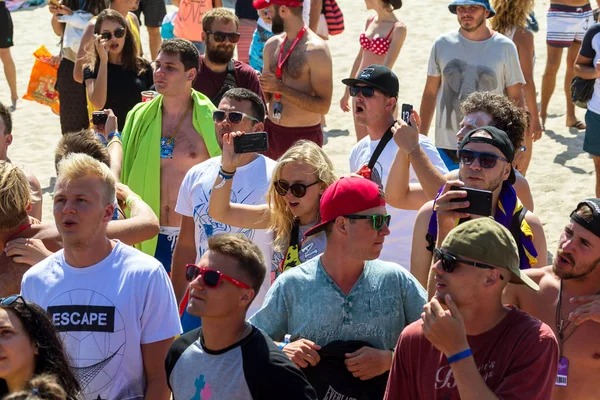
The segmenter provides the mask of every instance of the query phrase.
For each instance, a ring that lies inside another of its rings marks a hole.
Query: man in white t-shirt
[[[399,84],[396,75],[387,67],[380,65],[370,65],[362,71],[356,79],[344,79],[342,82],[350,87],[350,93],[354,100],[354,105],[353,109],[356,116],[356,121],[367,128],[368,136],[359,141],[353,148],[350,155],[350,170],[370,178],[385,189],[389,172],[398,148],[394,140],[390,140],[393,136],[391,129],[395,122],[394,111],[397,106],[397,101]],[[397,263],[410,271],[410,256],[413,227],[417,212],[413,210],[404,210],[388,206],[388,211],[391,216],[390,234],[385,243],[379,259]],[[435,167],[443,174],[448,172],[437,150],[425,135],[420,135],[419,144]],[[381,141],[383,148],[376,160],[371,160]],[[411,166],[410,177],[411,182],[418,182],[417,176]]]
[[[420,132],[427,135],[436,109],[435,136],[435,143],[447,167],[451,170],[458,169],[458,160],[456,156],[456,134],[463,116],[459,105],[473,92],[482,91],[506,95],[521,108],[524,104],[522,86],[525,82],[520,66],[517,49],[511,40],[499,33],[492,31],[486,24],[486,19],[494,16],[495,12],[487,0],[456,0],[449,5],[450,12],[456,15],[461,28],[442,35],[435,40],[430,55],[427,80],[424,89],[419,113],[422,121]]]
[[[107,239],[106,228],[114,212],[115,178],[109,167],[85,154],[70,154],[59,165],[54,197],[54,217],[64,248],[28,270],[22,278],[21,293],[26,300],[36,303],[46,310],[60,334],[71,361],[72,368],[82,387],[81,398],[87,400],[107,399],[168,400],[170,395],[164,368],[164,359],[173,340],[181,331],[173,288],[163,267],[156,259],[118,241]]]
[[[186,264],[198,262],[208,248],[208,238],[221,233],[241,233],[257,244],[266,260],[272,260],[272,235],[265,229],[244,229],[224,224],[213,219],[208,213],[210,194],[221,167],[221,156],[217,156],[197,165],[189,170],[182,182],[175,211],[182,215],[181,231],[175,250],[171,276],[178,301],[187,300],[184,296],[189,285],[185,278],[185,270]],[[234,131],[255,132],[264,131],[264,104],[258,95],[247,89],[235,88],[225,93],[214,116],[217,141],[222,149],[223,134]],[[240,154],[240,166],[237,170],[231,193],[231,202],[236,203],[257,205],[266,203],[265,196],[270,184],[272,172],[275,166],[275,161],[256,153]],[[248,311],[248,316],[253,315],[262,305],[264,297],[270,285],[270,279],[265,279],[260,291]],[[200,319],[184,312],[182,319],[184,332],[200,327]]]

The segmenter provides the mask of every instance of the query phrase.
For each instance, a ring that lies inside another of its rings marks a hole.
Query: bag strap
[[[392,125],[385,133],[378,144],[369,161],[368,167],[372,171],[379,157],[389,141],[393,138],[393,134],[391,130]]]
[[[513,215],[511,220],[510,227],[510,231],[517,245],[520,246],[521,239],[521,226],[527,212],[527,209],[524,205],[521,210]]]
[[[217,106],[224,94],[229,90],[237,87],[235,76],[234,60],[232,58],[227,65],[227,74],[223,84],[221,88],[217,94],[210,99],[216,107]]]

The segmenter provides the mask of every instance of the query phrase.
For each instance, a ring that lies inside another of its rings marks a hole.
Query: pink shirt
[[[201,35],[202,31],[202,19],[206,12],[213,8],[212,0],[181,0],[177,15],[173,23],[174,25],[174,34],[176,37],[185,39],[196,42],[202,41]]]

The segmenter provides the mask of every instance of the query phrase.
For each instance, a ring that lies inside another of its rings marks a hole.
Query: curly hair
[[[492,4],[495,10],[495,16],[490,21],[492,29],[503,34],[509,32],[514,27],[525,28],[527,16],[533,8],[534,0],[492,0]]]
[[[80,392],[80,386],[69,365],[69,359],[62,342],[57,331],[45,310],[33,303],[17,300],[9,306],[3,308],[17,316],[31,341],[36,347],[38,351],[35,361],[35,365],[34,376],[45,374],[50,374],[56,376],[60,385],[66,392],[69,400],[76,400]],[[5,379],[0,379],[0,398],[8,393],[8,387]]]
[[[525,115],[521,109],[513,103],[506,96],[487,92],[475,92],[468,96],[466,100],[461,103],[461,111],[463,115],[478,112],[484,112],[488,114],[492,117],[491,125],[506,132],[516,150],[522,145],[527,124]]]
[[[34,376],[27,384],[24,390],[14,393],[4,398],[3,400],[68,400],[67,394],[58,382],[56,376],[49,374],[43,374],[38,376]]]
[[[282,169],[285,165],[301,163],[311,166],[314,170],[314,174],[325,188],[332,184],[337,179],[332,162],[321,148],[313,142],[306,140],[299,140],[280,157],[276,165],[272,175],[272,181],[267,193],[267,203],[270,208],[270,225],[269,229],[273,232],[275,237],[274,244],[275,251],[284,252],[287,248],[295,218],[284,198],[276,193],[275,184],[280,178]],[[314,206],[319,209],[319,203]]]

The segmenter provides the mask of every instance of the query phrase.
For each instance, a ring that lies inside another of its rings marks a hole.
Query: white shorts
[[[568,6],[557,4],[551,4],[547,16],[547,32],[546,41],[549,46],[562,48],[568,47],[573,43],[581,43],[588,28],[594,23],[593,12],[589,2],[587,5],[579,7]]]

